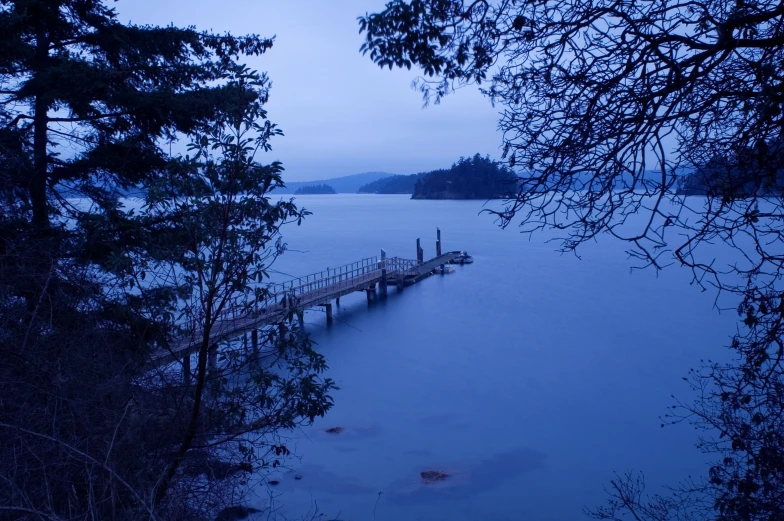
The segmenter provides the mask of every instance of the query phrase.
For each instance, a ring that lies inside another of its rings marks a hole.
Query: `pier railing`
[[[380,259],[377,255],[335,268],[331,268],[302,277],[293,278],[283,282],[266,284],[261,289],[262,298],[250,302],[243,294],[235,301],[226,306],[221,314],[222,320],[233,320],[268,314],[275,311],[284,312],[301,306],[314,304],[331,294],[354,288],[378,279],[385,270],[388,278],[416,274],[417,261],[395,257]],[[199,318],[191,315],[185,319],[182,325],[188,330],[200,322]]]
[[[331,268],[302,277],[295,278],[285,282],[268,285],[266,293],[268,297],[256,305],[265,308],[271,305],[280,304],[284,297],[294,304],[309,298],[318,298],[325,294],[350,288],[378,278],[385,270],[388,277],[395,275],[403,275],[413,272],[417,265],[417,261],[394,257],[380,260],[377,255],[335,268]]]

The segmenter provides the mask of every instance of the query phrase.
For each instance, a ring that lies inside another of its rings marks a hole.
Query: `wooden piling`
[[[421,243],[420,238],[417,238],[417,263],[421,265],[424,261],[423,249],[421,247]]]
[[[367,300],[368,304],[372,303],[373,294],[374,292],[374,288],[367,288],[366,291],[367,296]]]
[[[325,305],[326,317],[328,326],[329,325],[331,325],[333,321],[332,308],[332,304],[330,303],[326,303]]]
[[[301,328],[304,328],[304,311],[297,311],[296,313],[299,324]]]
[[[441,256],[442,252],[441,251],[441,233],[440,228],[437,228],[437,232],[436,251],[436,257]]]

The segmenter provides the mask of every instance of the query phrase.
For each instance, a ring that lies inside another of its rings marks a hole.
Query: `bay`
[[[732,313],[720,313],[713,307],[715,295],[690,285],[691,273],[675,266],[657,274],[651,270],[632,271],[622,243],[608,238],[582,247],[577,256],[559,254],[550,231],[531,237],[497,227],[482,201],[414,201],[405,196],[339,194],[297,197],[297,203],[314,212],[300,227],[290,226],[283,232],[289,250],[274,266],[278,276],[301,276],[378,254],[383,247],[389,255],[415,259],[416,238],[421,237],[426,259],[435,255],[436,226],[442,230],[443,250],[467,250],[476,261],[444,276],[434,276],[369,305],[361,292],[342,299],[331,328],[321,308],[306,313],[307,329],[330,365],[327,374],[339,384],[334,408],[312,426],[295,433],[289,444],[297,454],[280,473],[268,477],[279,484],[257,483],[249,497],[250,505],[264,506],[271,499],[281,515],[299,519],[317,510],[331,519],[420,520],[519,519],[553,520],[584,519],[583,506],[599,506],[606,496],[602,489],[617,472],[644,471],[650,492],[662,492],[661,486],[706,473],[705,457],[694,447],[697,433],[687,424],[662,429],[660,418],[673,403],[672,394],[687,401],[692,393],[682,378],[703,359],[724,357],[737,317]],[[438,484],[423,484],[421,471],[442,470],[451,477]],[[336,435],[325,432],[333,426],[343,430]]]

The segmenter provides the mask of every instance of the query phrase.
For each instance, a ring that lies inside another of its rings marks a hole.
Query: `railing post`
[[[386,252],[383,248],[381,251],[381,262],[380,260],[381,268],[381,278],[379,287],[380,293],[383,297],[387,295],[387,275],[386,256]]]

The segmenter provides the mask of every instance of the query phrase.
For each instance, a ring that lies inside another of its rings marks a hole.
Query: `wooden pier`
[[[415,283],[432,274],[435,269],[451,262],[463,253],[456,251],[441,254],[440,229],[436,246],[436,257],[425,261],[419,239],[417,239],[417,260],[411,260],[395,257],[387,258],[385,250],[381,250],[381,255],[277,284],[271,284],[266,287],[268,296],[261,302],[256,302],[253,308],[230,309],[213,325],[210,336],[210,365],[214,366],[217,360],[217,347],[220,342],[242,337],[249,332],[255,348],[258,343],[258,330],[266,326],[277,323],[294,312],[302,325],[304,310],[320,306],[325,308],[327,324],[332,323],[332,301],[339,303],[340,297],[355,292],[366,292],[369,304],[377,290],[381,296],[385,296],[389,285],[395,286],[399,289]],[[192,334],[173,342],[170,349],[152,356],[153,366],[159,366],[181,359],[186,377],[190,374],[190,356],[204,344],[198,327],[184,327]]]

